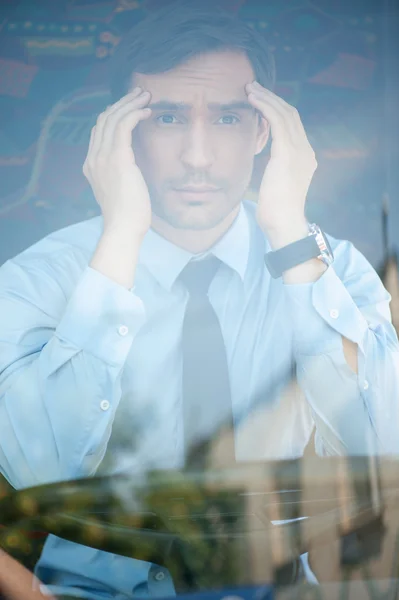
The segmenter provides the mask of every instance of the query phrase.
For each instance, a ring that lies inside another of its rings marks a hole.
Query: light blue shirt
[[[176,279],[192,255],[150,230],[143,241],[133,289],[129,291],[88,266],[103,230],[100,216],[53,233],[0,267],[0,470],[16,488],[99,473],[182,467],[183,441],[180,382],[182,361],[179,345],[187,292]],[[256,221],[256,204],[245,200],[232,227],[211,250],[223,263],[210,286],[209,298],[218,316],[225,341],[231,380],[237,461],[300,457],[316,424],[316,451],[320,454],[399,454],[399,345],[389,311],[390,296],[366,258],[350,243],[328,236],[336,260],[315,283],[289,285],[270,277],[262,257],[271,247]],[[174,592],[170,577],[155,577],[159,567],[79,546],[50,536],[36,572],[45,582],[59,585],[53,591],[82,587],[113,594],[113,598],[161,596]],[[341,335],[358,344],[358,375],[353,372],[344,358]],[[296,365],[298,386],[292,384],[291,374]],[[209,422],[209,433],[216,424]]]

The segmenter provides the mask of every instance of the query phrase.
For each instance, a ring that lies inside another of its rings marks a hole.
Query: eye
[[[236,122],[240,122],[240,119],[237,117],[233,115],[225,115],[220,118],[222,119],[236,119]],[[227,124],[233,124],[231,123],[224,123]]]
[[[170,120],[172,119],[176,119],[175,115],[171,114],[164,114],[159,116],[156,120],[160,122],[162,124],[168,125],[169,124],[175,124]],[[223,115],[220,119],[233,119],[236,121],[233,123],[229,122],[225,122],[221,124],[229,125],[237,123],[241,122],[240,121],[240,119],[234,115]],[[161,119],[166,119],[166,121],[161,121]]]
[[[158,116],[156,120],[159,121],[160,119],[167,118],[171,119],[175,118],[175,116],[171,114],[165,114]],[[161,121],[160,120],[161,124],[171,124],[170,121],[166,123]]]

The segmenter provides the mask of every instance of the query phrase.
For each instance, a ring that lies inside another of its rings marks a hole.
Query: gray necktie
[[[189,262],[178,278],[185,286],[189,293],[183,324],[182,337],[183,369],[182,389],[183,393],[183,414],[186,460],[186,468],[203,468],[206,460],[206,451],[213,434],[217,434],[220,427],[233,427],[233,416],[231,394],[226,351],[219,320],[208,298],[208,289],[221,263],[215,256],[211,255],[205,259]],[[224,452],[234,463],[234,443],[229,435]]]

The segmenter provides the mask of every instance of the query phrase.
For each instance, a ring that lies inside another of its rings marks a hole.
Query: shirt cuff
[[[87,267],[83,274],[70,299],[65,312],[55,332],[58,337],[112,365],[118,366],[124,363],[130,350],[133,340],[147,318],[142,300],[131,291],[118,284],[94,269]]]
[[[368,327],[367,322],[331,264],[317,281],[303,284],[284,284],[285,293],[288,303],[288,313],[293,321],[294,345],[298,353],[311,354],[325,353],[342,347],[341,335],[356,343],[363,353]]]

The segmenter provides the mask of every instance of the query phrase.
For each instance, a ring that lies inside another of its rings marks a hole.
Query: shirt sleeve
[[[83,269],[69,296],[65,294],[66,285],[62,285],[72,267],[64,257],[54,257],[53,263],[38,259],[26,260],[23,265],[13,262],[4,264],[0,273],[0,470],[15,488],[93,474],[104,456],[121,393],[121,376],[125,362],[135,338],[146,319],[143,303],[138,296],[89,267]]]
[[[374,269],[362,254],[349,242],[336,240],[329,236],[334,251],[335,261],[316,282],[305,284],[284,284],[287,303],[287,311],[292,321],[294,350],[296,359],[298,380],[311,407],[316,425],[316,450],[322,454],[382,454],[395,455],[399,453],[399,347],[398,338],[392,323],[389,305],[391,298]],[[342,336],[357,344],[358,350],[358,373],[354,373],[344,357]]]

